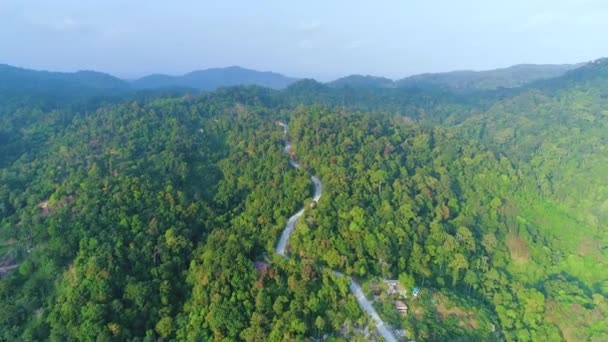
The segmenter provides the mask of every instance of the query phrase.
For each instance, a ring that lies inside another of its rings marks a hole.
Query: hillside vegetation
[[[0,283],[0,340],[190,340],[231,340],[262,341],[330,339],[375,340],[371,323],[349,291],[347,279],[331,273],[334,269],[359,280],[390,328],[404,332],[407,340],[607,341],[608,277],[604,271],[608,265],[608,186],[604,183],[608,170],[608,62],[601,59],[558,77],[507,90],[456,92],[443,88],[333,87],[310,80],[299,81],[280,91],[257,87],[232,87],[200,95],[134,93],[120,83],[107,89],[116,96],[99,98],[106,90],[73,90],[61,80],[48,79],[49,85],[34,86],[26,77],[10,80],[23,86],[1,91],[0,134],[0,268],[7,268]],[[408,290],[422,288],[419,297],[407,296],[408,315],[398,315],[391,297],[373,289],[384,279],[397,279]],[[277,257],[273,251],[286,220],[304,204],[307,208],[290,241],[290,260]],[[275,121],[287,121],[292,154],[303,168],[293,169],[283,151],[283,132]],[[323,180],[323,198],[312,206],[310,173]],[[52,104],[33,101],[41,92],[53,100]]]

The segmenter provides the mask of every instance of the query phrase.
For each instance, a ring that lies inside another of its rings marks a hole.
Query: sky
[[[0,0],[0,63],[30,68],[58,71],[99,70],[124,78],[134,78],[153,73],[182,74],[193,70],[236,65],[265,71],[269,70],[296,77],[311,77],[324,81],[351,74],[368,74],[396,79],[418,73],[460,70],[483,70],[523,63],[554,64],[582,62],[608,56],[608,1],[602,0],[426,0],[376,1],[310,0],[305,1],[273,0],[224,0],[220,1],[160,0]]]

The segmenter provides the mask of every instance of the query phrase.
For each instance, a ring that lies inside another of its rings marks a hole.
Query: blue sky
[[[244,0],[201,1],[121,0],[88,1],[84,0],[0,0],[0,63],[43,69],[63,71],[93,69],[131,78],[154,72],[178,74],[198,69],[236,65],[262,70],[271,70],[298,77],[310,77],[326,80],[353,73],[369,74],[397,78],[418,73],[467,69],[482,70],[522,63],[574,63],[608,56],[608,0],[512,0],[508,1],[476,0],[374,1],[310,0],[306,1]]]

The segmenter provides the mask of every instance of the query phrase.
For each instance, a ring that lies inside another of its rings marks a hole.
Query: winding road
[[[351,277],[349,277],[350,283],[349,289],[356,298],[361,309],[367,313],[370,318],[374,321],[378,332],[387,342],[396,342],[397,340],[391,331],[377,313],[373,307],[372,303],[366,298],[359,284]],[[293,232],[297,221],[304,213],[305,207],[290,217],[275,249],[276,253],[286,258],[286,248],[289,238]],[[313,200],[316,204],[320,200],[322,193],[322,184],[320,179],[315,176],[310,176],[314,186],[314,193]],[[278,123],[284,130],[285,145],[284,152],[290,155],[291,145],[287,136],[287,125],[283,123]],[[300,166],[294,158],[290,156],[290,164],[296,169],[300,169]],[[336,271],[332,272],[339,277],[346,277],[345,275]]]

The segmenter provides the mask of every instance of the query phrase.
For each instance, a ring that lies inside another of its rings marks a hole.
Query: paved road
[[[292,216],[288,221],[285,228],[282,233],[279,241],[276,247],[275,252],[281,256],[286,257],[285,251],[288,240],[294,229],[296,221],[302,216],[304,212],[304,208],[303,208]]]
[[[313,200],[318,203],[319,199],[320,200],[322,193],[322,184],[320,180],[320,179],[315,176],[312,176],[311,179],[313,182],[315,187]]]
[[[391,331],[387,327],[384,322],[379,316],[373,307],[371,302],[366,298],[359,284],[351,277],[350,280],[351,281],[350,286],[351,293],[356,297],[360,307],[372,318],[376,325],[376,328],[379,334],[388,342],[396,342],[397,340]]]
[[[375,323],[378,332],[387,342],[396,342],[397,340],[391,331],[377,313],[373,307],[372,303],[366,298],[359,284],[350,276],[350,291],[356,298],[361,309],[365,311]],[[285,228],[282,233],[275,250],[277,254],[286,257],[286,246],[290,236],[293,232],[296,222],[303,215],[305,207],[301,209],[288,220]],[[314,193],[313,200],[318,203],[321,197],[323,188],[321,180],[315,176],[310,176],[314,186]],[[283,127],[285,139],[285,144],[284,153],[290,155],[291,145],[287,137],[287,125],[282,123],[278,123]],[[290,163],[293,167],[299,169],[300,165],[290,156]],[[332,271],[336,276],[345,277],[345,275],[336,271]]]

